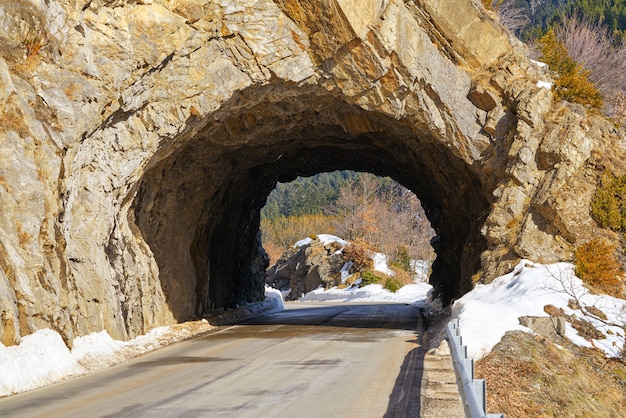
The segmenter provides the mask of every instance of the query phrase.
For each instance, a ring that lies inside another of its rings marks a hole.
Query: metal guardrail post
[[[467,358],[467,347],[462,344],[462,338],[459,334],[459,321],[456,319],[449,322],[447,326],[447,332],[455,373],[457,377],[457,384],[463,403],[466,417],[473,418],[504,418],[504,414],[486,414],[486,383],[484,379],[474,379],[474,366],[473,359]]]

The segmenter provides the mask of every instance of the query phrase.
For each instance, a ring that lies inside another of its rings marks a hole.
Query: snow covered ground
[[[148,333],[129,341],[113,340],[106,331],[91,334],[73,339],[71,351],[57,332],[49,329],[43,329],[24,337],[19,345],[6,347],[0,343],[0,397],[29,390],[69,378],[81,375],[119,363],[141,354],[189,337],[196,333],[209,331],[213,327],[204,319],[199,321],[191,321],[184,324],[155,328]],[[265,313],[277,312],[284,309],[283,299],[279,291],[266,287],[266,300],[261,309]]]
[[[409,303],[426,304],[428,293],[433,287],[426,283],[415,283],[402,287],[395,294],[385,289],[379,284],[373,284],[362,287],[341,289],[335,287],[327,290],[320,288],[314,290],[308,293],[299,300],[306,301],[363,302],[388,302]]]
[[[508,274],[498,278],[488,285],[477,285],[475,289],[453,303],[452,315],[459,318],[460,335],[468,349],[468,356],[477,359],[484,357],[497,344],[507,331],[518,330],[533,332],[520,324],[518,318],[522,316],[547,316],[543,306],[550,305],[563,309],[566,314],[587,320],[603,333],[606,338],[589,341],[580,336],[570,323],[567,323],[565,336],[575,344],[588,347],[594,346],[600,349],[609,357],[619,357],[624,347],[626,316],[626,300],[614,298],[606,295],[593,295],[574,274],[574,267],[568,263],[559,263],[548,265],[542,265],[523,260]],[[594,307],[600,309],[606,316],[605,320],[568,306],[568,301],[576,299],[584,307]]]

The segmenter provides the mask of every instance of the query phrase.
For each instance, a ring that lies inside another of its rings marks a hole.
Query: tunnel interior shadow
[[[369,303],[361,304],[351,303],[349,313],[335,305],[316,307],[291,308],[285,311],[270,315],[255,318],[241,323],[247,325],[281,325],[359,328],[415,331],[417,323],[420,319],[419,309],[406,304],[407,309],[406,314],[387,317],[379,313],[385,310],[385,306],[394,305],[394,303]]]

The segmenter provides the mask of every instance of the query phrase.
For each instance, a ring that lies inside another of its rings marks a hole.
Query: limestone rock
[[[307,293],[321,286],[327,288],[339,285],[341,281],[341,270],[346,262],[341,252],[341,247],[337,242],[323,243],[317,238],[309,244],[303,245],[295,249],[288,250],[268,271],[265,283],[284,292],[286,300],[295,300]]]
[[[276,182],[336,169],[367,171],[394,177],[417,194],[439,236],[439,249],[431,280],[446,304],[472,287],[471,277],[479,270],[486,281],[503,272],[519,257],[531,256],[537,263],[567,258],[575,244],[599,233],[587,207],[603,168],[624,174],[625,141],[610,124],[571,106],[556,103],[551,92],[536,85],[550,76],[527,59],[524,50],[473,0],[326,0],[198,0],[80,0],[71,2],[26,0],[0,3],[0,340],[8,345],[39,328],[52,327],[70,341],[74,336],[105,329],[115,338],[131,338],[154,327],[193,317],[214,308],[239,306],[263,296],[263,271],[267,262],[258,240],[259,212]]]
[[[526,316],[518,318],[521,325],[529,328],[541,336],[546,337],[565,336],[566,322],[564,317],[547,317]]]

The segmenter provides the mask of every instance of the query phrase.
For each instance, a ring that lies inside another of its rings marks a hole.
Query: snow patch
[[[266,301],[269,305],[264,312],[267,314],[283,311],[285,309],[284,304],[284,300],[282,292],[267,285],[265,285],[265,295]]]
[[[85,371],[72,355],[59,334],[49,329],[43,329],[24,337],[19,345],[6,347],[0,343],[0,392],[0,396],[28,390],[60,380],[68,376],[83,374]]]
[[[340,238],[333,235],[327,234],[318,234],[317,237],[323,245],[326,245],[335,242],[339,243],[341,246],[345,246],[347,243],[346,241]],[[312,243],[312,239],[309,237],[298,241],[294,244],[294,248],[298,248],[302,246],[309,245]]]
[[[389,276],[393,276],[396,274],[388,267],[387,260],[387,256],[382,253],[375,253],[371,256],[374,262],[374,270],[381,272]]]
[[[568,263],[557,263],[549,265],[536,264],[523,259],[512,272],[496,279],[488,285],[477,285],[474,289],[455,302],[452,307],[452,318],[459,318],[460,333],[467,348],[469,357],[480,359],[490,352],[507,331],[519,330],[533,332],[519,324],[518,318],[522,316],[548,316],[544,311],[544,306],[550,304],[563,309],[566,314],[582,318],[590,322],[605,335],[606,339],[587,341],[568,323],[566,327],[565,336],[575,344],[588,347],[594,346],[600,349],[609,357],[618,357],[624,346],[624,326],[626,322],[626,301],[605,295],[591,295],[574,272],[574,266]],[[580,309],[574,310],[568,307],[568,300],[577,298],[585,306],[595,306],[603,311],[608,319],[604,322],[585,314]]]
[[[537,82],[536,86],[540,88],[552,89],[553,83],[545,81],[541,81],[541,80]]]

